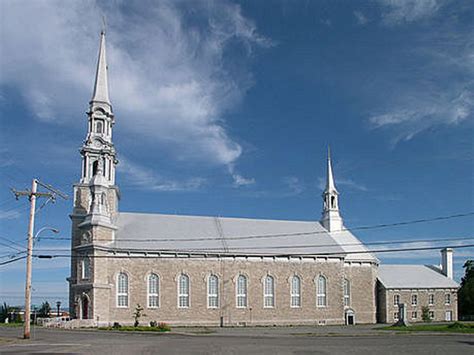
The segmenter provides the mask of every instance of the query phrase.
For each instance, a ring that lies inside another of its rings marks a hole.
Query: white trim
[[[248,306],[248,277],[242,273],[241,273],[237,275],[236,282],[235,281],[236,287],[235,291],[236,297],[236,308],[247,308]],[[242,277],[245,282],[244,284],[244,288],[243,293],[239,293],[239,279]],[[244,300],[243,305],[239,305],[239,298]]]
[[[346,278],[344,278],[343,281],[343,299],[344,307],[350,307],[351,305],[351,282]]]
[[[185,273],[181,273],[178,278],[177,287],[177,305],[179,309],[183,309],[190,308],[190,276]],[[181,279],[184,275],[187,281],[186,287],[187,289],[187,293],[181,293]],[[183,297],[183,300],[186,300],[187,305],[181,305],[181,297]]]
[[[81,264],[80,262],[81,268],[81,279],[84,280],[89,280],[91,277],[91,261],[89,257],[90,256],[84,256],[81,260]],[[87,266],[86,264],[86,260],[88,264]],[[86,272],[87,269],[87,274]]]
[[[449,293],[445,293],[445,300],[444,304],[447,305],[451,305],[451,294]]]
[[[160,287],[160,277],[157,273],[152,272],[147,275],[146,279],[147,287],[147,308],[152,309],[156,309],[160,307],[160,294],[161,296]],[[151,294],[150,289],[150,280],[152,276],[156,276],[156,292]],[[156,306],[150,306],[150,297],[156,297]]]
[[[393,297],[393,305],[395,306],[399,306],[400,302],[400,294],[394,294]]]
[[[323,275],[321,274],[317,276],[316,281],[316,306],[319,308],[323,308],[327,307],[328,300],[327,295],[327,278]],[[324,280],[324,289],[322,292],[321,289],[320,280]],[[324,302],[320,302],[321,299]]]
[[[219,277],[215,274],[209,274],[207,278],[207,308],[210,309],[214,309],[219,308],[220,300],[219,293],[220,289],[219,284]],[[210,280],[213,276],[216,280],[216,293],[211,294],[210,291]],[[216,305],[212,305],[211,307],[210,303],[211,297],[215,298],[216,300]]]
[[[290,278],[290,308],[301,308],[302,301],[301,298],[301,288],[302,284],[301,277],[295,274]],[[298,279],[298,292],[295,292],[293,283],[294,279]],[[293,299],[297,299],[297,305],[293,303]]]
[[[116,285],[116,304],[117,308],[128,308],[129,306],[129,276],[126,272],[122,271],[120,271],[117,276]],[[126,279],[125,278],[126,284],[126,291],[124,292],[119,292],[120,288],[120,279],[121,275],[125,275]],[[125,298],[126,302],[126,305],[120,305],[119,302],[119,298],[121,297],[127,297]]]
[[[276,301],[275,300],[275,278],[271,275],[267,274],[264,278],[263,287],[263,308],[275,308]],[[271,279],[271,283],[269,285],[271,289],[267,289],[267,281]],[[267,304],[267,299],[269,302],[268,306]]]

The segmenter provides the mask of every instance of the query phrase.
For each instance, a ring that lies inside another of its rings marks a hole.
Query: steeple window
[[[105,133],[104,132],[104,124],[102,120],[97,120],[96,122],[95,129],[96,133],[101,134]]]

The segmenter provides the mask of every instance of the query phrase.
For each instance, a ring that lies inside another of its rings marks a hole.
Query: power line
[[[26,258],[28,256],[22,256],[20,257],[6,261],[0,263],[0,266],[5,265],[21,260]]]
[[[432,222],[437,221],[446,220],[474,215],[474,211],[466,213],[422,219],[383,224],[364,226],[349,228],[342,228],[342,230],[330,232],[333,233],[340,233],[361,230],[377,229],[398,226]],[[304,232],[269,234],[260,235],[234,236],[226,237],[226,240],[239,240],[252,239],[275,238],[294,236],[312,235],[319,234],[331,234],[325,230],[320,231]],[[184,242],[199,241],[216,240],[220,241],[222,237],[202,237],[198,238],[170,238],[160,239],[156,238],[142,239],[127,238],[119,239],[122,241],[145,242],[166,242],[179,241]],[[44,237],[41,239],[60,240],[71,240],[71,238],[61,237],[56,238],[54,237]],[[109,241],[104,239],[94,239],[97,241]]]
[[[474,240],[474,237],[460,237],[458,238],[449,238],[427,239],[412,239],[396,240],[381,242],[370,242],[364,243],[360,242],[350,243],[345,243],[337,244],[339,243],[327,244],[315,244],[297,245],[293,245],[263,246],[229,247],[226,249],[269,249],[302,248],[309,248],[314,247],[318,248],[325,247],[357,246],[376,245],[410,244],[424,242],[429,242],[434,243],[448,241]],[[41,248],[36,251],[63,251],[66,249],[52,248]],[[189,250],[199,251],[216,250],[213,248],[194,248]]]
[[[249,253],[248,252],[239,254],[235,253],[227,253],[219,251],[209,252],[204,254],[222,255],[227,256],[257,256],[282,257],[296,256],[294,257],[306,256],[321,257],[334,255],[359,254],[382,253],[412,251],[433,250],[443,248],[450,248],[455,249],[470,248],[474,247],[474,244],[469,244],[467,245],[451,245],[427,247],[407,248],[385,249],[378,249],[372,250],[366,249],[354,251],[327,252],[321,253],[287,253],[279,254],[269,253],[265,254]],[[161,256],[145,255],[138,256],[126,255],[90,255],[83,253],[76,253],[75,255],[67,254],[57,254],[49,255],[37,254],[32,256],[41,259],[48,259],[68,257],[79,257],[100,258],[121,259],[119,258],[132,259],[143,259],[156,258]],[[139,251],[142,253],[149,253],[164,254],[168,253],[175,254],[202,254],[190,249],[191,250],[173,250],[153,250]],[[115,252],[130,253],[130,250],[111,250],[108,252]]]
[[[12,240],[0,236],[0,239],[2,239],[15,245],[21,247],[21,248],[26,249],[23,245],[21,245],[18,243]]]

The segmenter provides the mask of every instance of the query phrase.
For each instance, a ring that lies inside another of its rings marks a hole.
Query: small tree
[[[5,301],[2,306],[0,308],[0,322],[5,322],[5,321],[8,317],[8,313],[10,308],[6,303]]]
[[[431,322],[431,318],[429,312],[430,314],[429,307],[427,306],[423,306],[422,309],[422,320],[425,322]]]
[[[134,313],[134,321],[135,319],[134,326],[137,327],[138,327],[140,319],[143,315],[144,316],[146,315],[141,312],[145,309],[139,304],[137,304]]]
[[[38,312],[38,316],[41,317],[46,318],[44,317],[49,317],[51,311],[51,307],[49,303],[46,301],[47,302],[43,302]]]
[[[464,265],[465,270],[465,274],[461,281],[461,286],[458,292],[458,308],[460,317],[474,316],[474,260],[467,260]]]

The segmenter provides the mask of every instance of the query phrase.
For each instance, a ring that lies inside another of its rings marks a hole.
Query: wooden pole
[[[24,339],[30,339],[30,320],[31,298],[31,289],[32,267],[32,260],[33,238],[34,229],[36,197],[37,187],[37,183],[36,179],[32,179],[32,185],[30,197],[30,211],[29,222],[28,235],[27,256],[26,273],[25,296],[25,309],[24,332]]]

